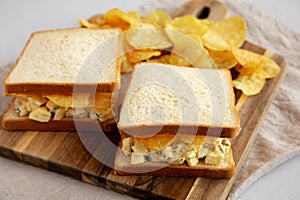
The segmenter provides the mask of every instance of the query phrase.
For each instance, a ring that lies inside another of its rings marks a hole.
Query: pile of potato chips
[[[266,79],[275,77],[279,73],[280,68],[274,61],[267,57],[240,48],[245,41],[246,35],[246,24],[243,18],[239,17],[233,17],[217,22],[207,20],[199,19],[191,15],[184,16],[173,19],[166,12],[159,10],[153,12],[142,18],[136,11],[125,12],[119,9],[113,9],[102,15],[97,15],[87,20],[79,19],[80,26],[88,28],[120,28],[125,34],[125,41],[122,68],[122,74],[131,71],[136,63],[145,62],[152,62],[169,64],[181,66],[205,68],[225,68],[229,69],[233,68],[240,74],[233,81],[233,86],[237,89],[241,90],[245,95],[251,96],[259,93],[263,87]]]

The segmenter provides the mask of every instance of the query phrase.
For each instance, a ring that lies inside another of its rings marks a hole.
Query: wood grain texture
[[[238,104],[242,130],[237,138],[232,141],[233,153],[236,164],[236,174],[230,179],[189,178],[181,177],[164,177],[142,176],[119,176],[115,174],[112,169],[104,165],[95,158],[100,154],[105,144],[97,137],[97,133],[87,133],[84,143],[90,145],[89,152],[85,147],[76,132],[61,132],[7,131],[0,129],[0,154],[5,157],[46,169],[75,178],[82,181],[136,197],[144,199],[151,199],[155,198],[164,199],[226,199],[231,187],[234,182],[252,144],[262,121],[275,95],[280,83],[283,79],[286,65],[282,57],[256,45],[246,42],[244,43],[243,48],[265,55],[275,60],[281,68],[280,74],[275,78],[267,81],[265,86],[260,94],[252,97],[246,98],[237,93]],[[191,7],[185,11],[180,10],[173,15],[175,16],[190,13],[196,15],[205,5],[209,7],[211,11],[208,18],[218,20],[227,16],[214,11],[214,8],[221,10],[224,5],[214,1],[198,1],[185,6]],[[117,144],[119,138],[117,134],[110,136],[110,140]],[[114,151],[106,155],[108,160],[114,160]]]
[[[218,1],[214,0],[191,0],[171,15],[173,18],[182,16],[188,14],[194,15],[195,16],[200,19],[207,19],[217,21],[217,20],[221,20],[227,17],[228,11],[227,7],[222,3]]]

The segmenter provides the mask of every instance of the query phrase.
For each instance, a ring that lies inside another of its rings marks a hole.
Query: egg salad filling
[[[19,117],[27,116],[31,119],[40,122],[48,122],[52,119],[53,120],[60,120],[64,118],[82,118],[97,119],[101,122],[104,122],[108,120],[113,118],[113,115],[111,101],[111,93],[98,93],[93,95],[89,94],[77,94],[72,96],[64,95],[52,95],[30,96],[19,96],[15,98],[15,109]]]
[[[130,157],[131,164],[139,164],[148,162],[157,163],[166,163],[180,165],[185,163],[189,166],[194,166],[200,163],[211,165],[221,165],[224,161],[224,160],[230,152],[231,147],[231,143],[229,139],[225,138],[221,138],[204,136],[196,136],[193,138],[188,138],[191,136],[183,136],[175,141],[172,141],[175,135],[167,134],[162,134],[147,138],[138,138],[130,137],[123,139],[122,144],[122,151],[126,156]]]

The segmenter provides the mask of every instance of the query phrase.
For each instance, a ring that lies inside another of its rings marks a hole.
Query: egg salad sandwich
[[[158,176],[183,176],[219,178],[229,178],[233,176],[235,167],[230,140],[240,132],[240,123],[235,104],[235,98],[231,81],[231,73],[226,69],[205,69],[181,67],[161,64],[142,63],[136,66],[125,94],[119,116],[118,128],[122,138],[115,159],[115,173],[122,175],[133,175],[144,174]]]
[[[7,76],[4,82],[5,95],[13,97],[11,102],[2,118],[2,127],[6,130],[60,131],[74,131],[78,128],[85,130],[98,130],[100,125],[104,132],[111,132],[117,129],[114,117],[114,109],[116,106],[113,100],[114,90],[116,94],[120,86],[120,64],[118,57],[119,41],[118,36],[120,32],[116,29],[108,29],[104,30],[96,29],[72,28],[68,29],[63,29],[37,32],[32,34],[16,63]]]

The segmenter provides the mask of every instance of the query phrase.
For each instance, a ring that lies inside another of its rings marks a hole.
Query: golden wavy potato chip
[[[78,21],[81,26],[87,28],[100,28],[101,26],[97,24],[92,23],[81,18],[80,17]]]
[[[147,62],[156,63],[167,64],[179,66],[191,67],[192,66],[190,62],[189,63],[186,59],[176,54],[172,53],[168,55],[165,55],[158,57],[147,60]]]
[[[203,45],[207,48],[216,51],[230,51],[231,48],[229,44],[224,40],[222,36],[217,33],[217,32],[213,30],[208,30],[202,37]]]
[[[130,45],[136,49],[165,49],[169,48],[173,45],[172,43],[167,36],[164,30],[165,29],[157,28],[151,24],[143,23],[139,23],[136,29],[126,32],[126,40]]]
[[[103,24],[105,25],[109,25],[114,28],[121,28],[123,31],[126,30],[130,29],[131,25],[137,23],[139,19],[138,14],[135,12],[129,12],[127,13],[119,9],[110,9],[103,17]]]
[[[165,24],[171,21],[172,19],[170,15],[164,11],[160,10],[155,10],[144,17],[143,20],[144,21],[148,23],[152,23],[160,27],[161,27]]]
[[[89,22],[93,24],[98,24],[96,25],[102,26],[103,24],[103,15],[102,14],[99,14],[95,15],[89,18],[88,21]]]
[[[128,11],[127,13],[129,17],[131,20],[130,19],[131,23],[133,22],[137,22],[140,21],[140,15],[135,11]]]
[[[173,53],[169,55],[168,65],[169,64],[179,66],[184,66],[189,67],[193,65],[189,62],[189,61],[182,57],[176,54]]]
[[[237,79],[233,80],[233,86],[238,89],[242,90],[243,93],[249,96],[251,95],[255,95],[259,93],[263,87],[266,79],[276,77],[280,71],[280,67],[271,59],[265,56],[256,53],[241,49],[234,48],[233,53],[240,65],[240,66],[235,69],[239,72]]]
[[[251,51],[246,50],[244,49],[234,48],[233,47],[232,52],[234,56],[242,67],[243,68],[237,68],[236,70],[241,73],[243,74],[247,74],[251,73],[257,69],[257,68],[263,64],[263,60],[261,55],[258,54]]]
[[[161,51],[159,50],[135,50],[131,51],[126,54],[127,56],[128,61],[131,63],[136,63],[144,61],[150,59],[152,57],[156,57],[161,55]]]
[[[186,16],[176,18],[172,21],[166,24],[165,27],[167,29],[174,30],[172,31],[177,31],[181,33],[188,34],[194,34],[200,36],[198,37],[202,36],[207,30],[210,25],[212,23],[206,20],[200,20],[194,16],[190,15],[186,15]]]
[[[241,17],[232,17],[218,22],[216,22],[210,26],[209,27],[202,37],[204,45],[208,48],[214,50],[224,51],[227,50],[231,50],[232,47],[239,47],[244,43],[246,36],[246,24],[243,18]]]
[[[123,74],[129,72],[134,69],[133,63],[132,65],[128,60],[126,55],[123,55],[122,57],[121,72]]]
[[[154,63],[169,64],[169,59],[170,55],[163,55],[158,57],[152,58],[146,61],[147,62]]]
[[[219,34],[221,34],[225,41],[228,42],[229,45],[235,47],[241,47],[244,42],[246,38],[246,34],[247,30],[246,28],[246,24],[243,18],[238,16],[237,17],[233,17],[217,22],[211,27],[210,28],[214,29],[214,30],[219,32]]]
[[[82,93],[78,94],[73,94],[72,96],[66,95],[46,95],[45,97],[52,101],[55,104],[60,106],[61,107],[66,107],[66,108],[70,107],[74,107],[81,108],[88,107],[90,104],[90,99],[89,101],[90,95],[90,94],[85,93]]]
[[[179,32],[170,30],[171,29],[166,29],[166,31],[170,39],[173,43],[173,47],[172,52],[183,58],[189,63],[191,63],[194,67],[201,68],[216,68],[215,64],[209,55],[207,51],[203,47],[201,38],[198,35],[194,34],[183,34]]]
[[[208,50],[209,54],[212,58],[216,64],[218,68],[225,68],[230,69],[234,67],[235,67],[238,62],[231,51],[220,51]]]
[[[265,78],[272,78],[276,77],[279,73],[280,72],[280,68],[277,63],[273,60],[267,57],[263,56],[262,59],[263,59],[263,63],[262,67],[264,71],[266,74],[265,73]]]
[[[250,96],[258,94],[262,89],[264,86],[265,82],[265,78],[263,74],[263,71],[259,70],[257,70],[250,74],[248,75],[240,74],[236,79],[232,81],[233,86],[238,89],[242,91],[245,95]]]

